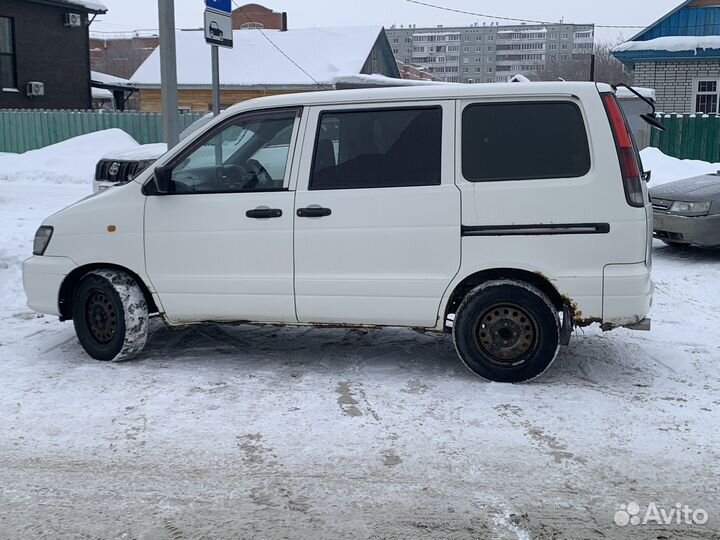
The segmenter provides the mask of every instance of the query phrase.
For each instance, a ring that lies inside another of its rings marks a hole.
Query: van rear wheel
[[[78,284],[73,299],[73,321],[77,336],[85,351],[94,359],[104,361],[118,361],[130,359],[140,353],[146,344],[148,332],[148,307],[143,291],[135,280],[125,272],[107,269],[93,271],[85,275]]]
[[[544,373],[557,356],[560,342],[560,322],[557,310],[547,296],[534,286],[514,280],[498,280],[488,282],[472,290],[464,299],[457,311],[453,329],[453,337],[457,352],[465,365],[478,376],[491,381],[516,383],[528,381]]]

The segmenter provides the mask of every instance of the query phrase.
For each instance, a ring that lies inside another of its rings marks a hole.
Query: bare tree
[[[595,50],[596,59],[595,74],[595,80],[598,82],[603,82],[611,84],[617,84],[622,83],[629,84],[633,84],[633,75],[627,70],[623,64],[612,55],[612,49],[619,43],[601,42],[596,45]]]
[[[591,76],[591,55],[568,55],[567,60],[561,60],[561,56],[553,55],[547,63],[544,71],[537,73],[530,77],[544,81],[549,81],[562,79],[569,81],[589,81]],[[633,76],[625,68],[612,54],[612,50],[616,44],[608,42],[601,42],[596,44],[594,49],[595,59],[595,81],[613,84],[624,83],[631,84]]]

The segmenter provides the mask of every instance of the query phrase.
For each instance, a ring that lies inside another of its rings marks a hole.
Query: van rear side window
[[[462,175],[471,182],[497,181],[582,177],[590,171],[590,155],[587,135],[581,111],[575,104],[568,102],[518,102],[510,103],[474,104],[464,110],[462,120]]]
[[[380,188],[439,185],[441,180],[442,136],[442,109],[438,107],[360,110],[321,113],[311,178],[309,190]]]

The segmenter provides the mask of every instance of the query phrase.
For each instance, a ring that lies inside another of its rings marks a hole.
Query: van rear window
[[[586,130],[580,108],[569,102],[517,102],[508,103],[474,104],[464,110],[462,120],[462,169],[464,178],[473,182],[582,177],[590,171],[590,154]]]

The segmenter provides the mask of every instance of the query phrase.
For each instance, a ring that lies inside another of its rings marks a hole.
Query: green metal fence
[[[137,112],[108,112],[65,110],[22,110],[2,109],[0,113],[0,152],[11,152],[20,153],[60,142],[76,136],[107,129],[118,128],[126,132],[142,144],[163,142],[163,129],[162,114]],[[178,126],[183,129],[204,115],[204,113],[178,113]]]
[[[658,148],[667,155],[683,159],[694,159],[716,163],[720,163],[720,116],[714,115],[690,115],[668,114],[657,117],[667,129],[664,133],[657,130],[652,130],[651,146]]]

